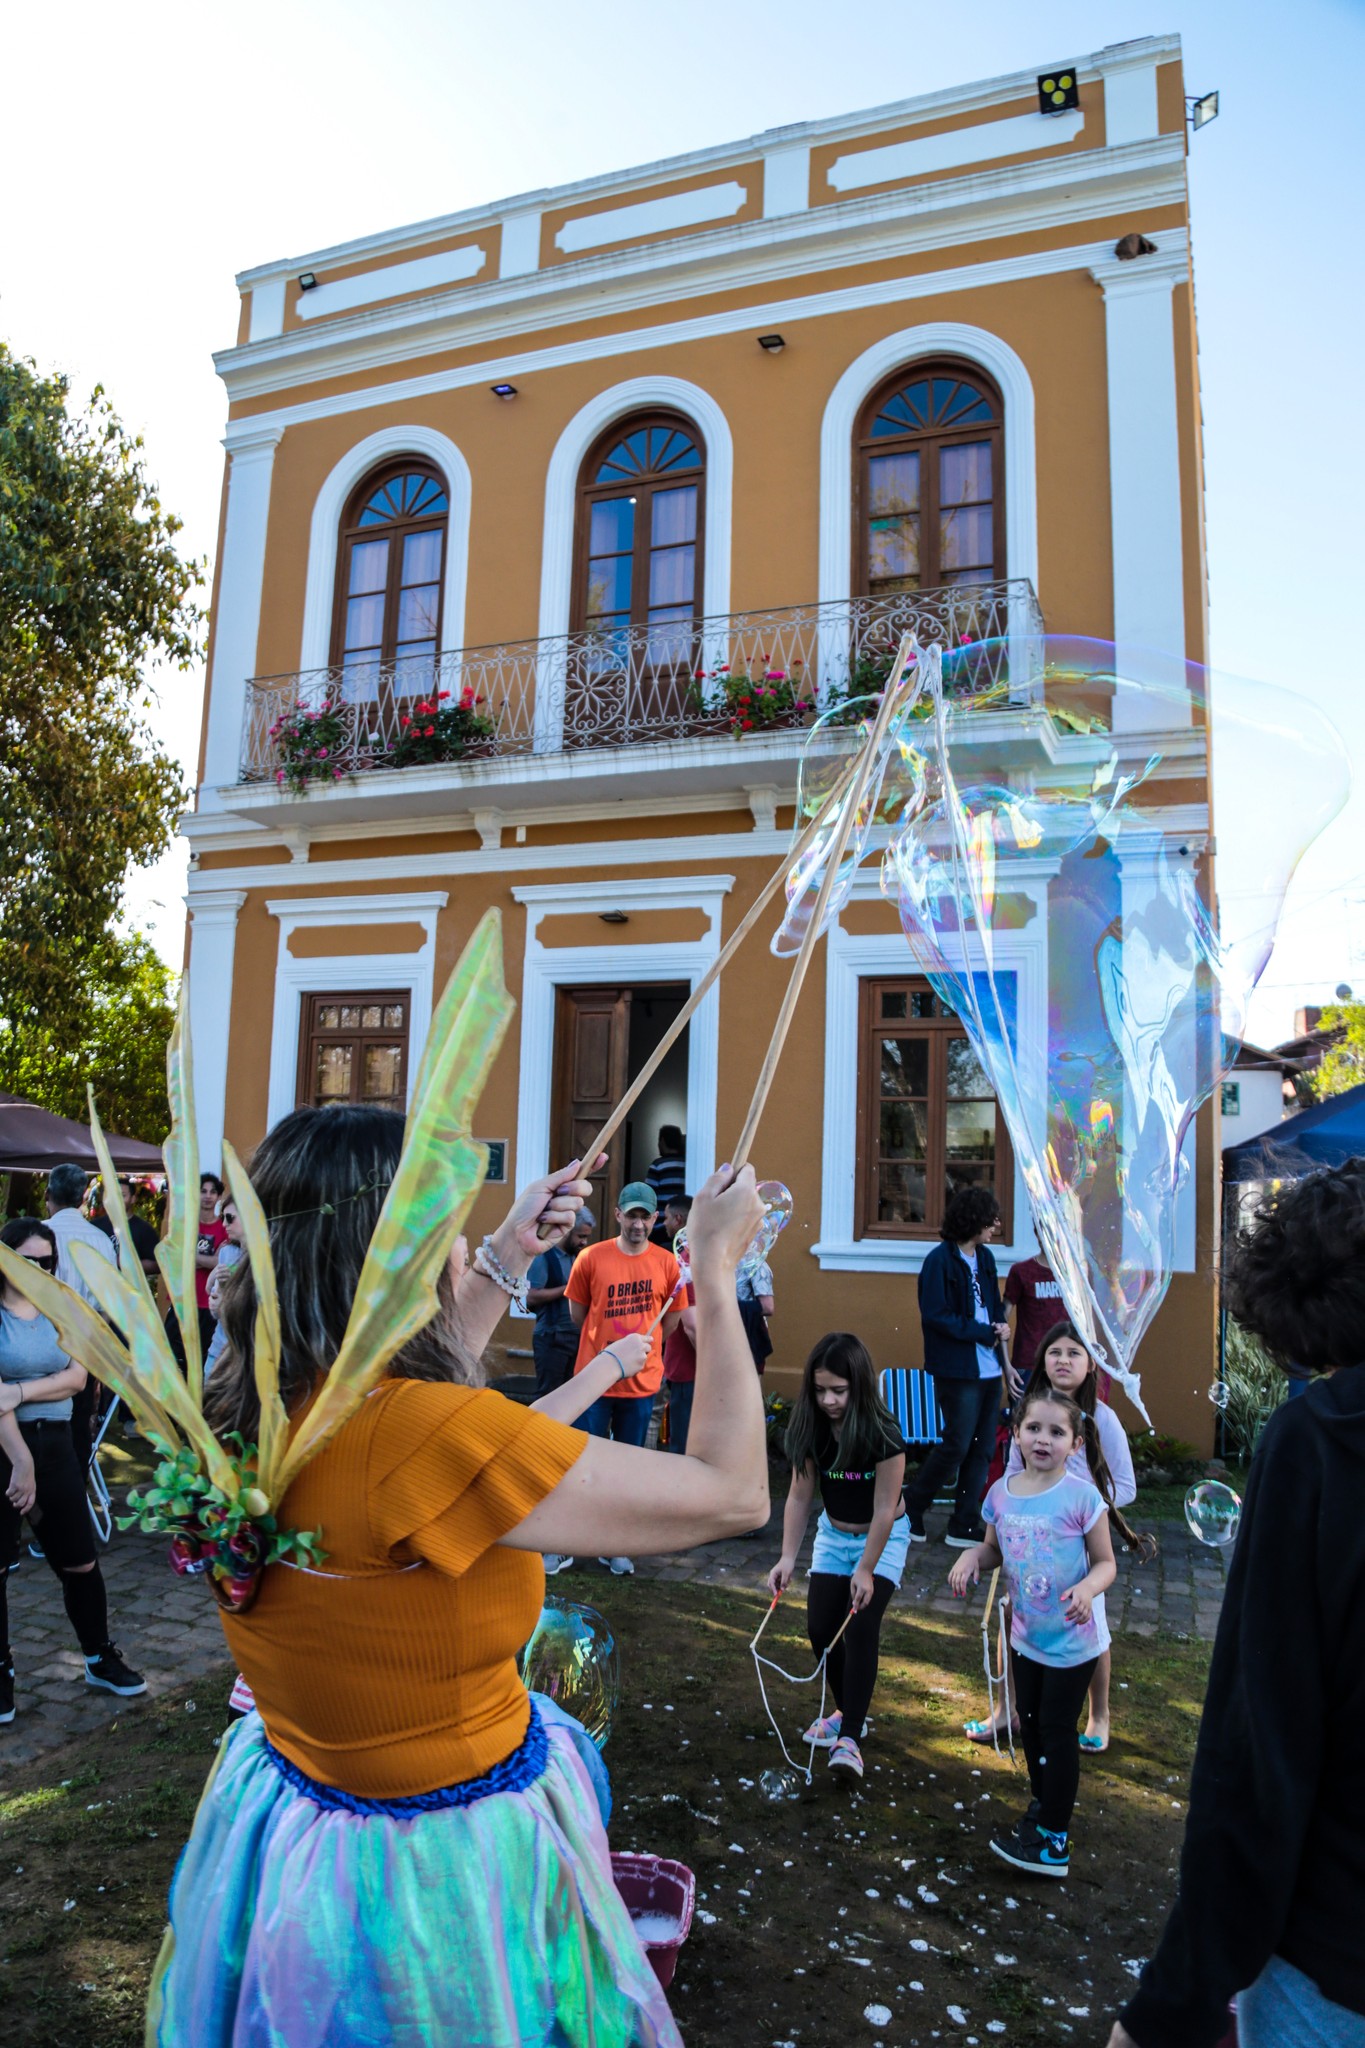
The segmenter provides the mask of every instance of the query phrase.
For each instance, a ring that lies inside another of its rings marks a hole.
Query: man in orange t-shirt
[[[681,1276],[679,1264],[672,1252],[649,1242],[657,1211],[653,1189],[646,1182],[632,1182],[624,1188],[615,1214],[619,1236],[581,1251],[572,1269],[565,1296],[580,1337],[575,1373],[611,1346],[614,1338],[647,1331],[677,1292]],[[663,1344],[678,1321],[680,1310],[663,1316],[642,1369],[590,1405],[575,1426],[597,1436],[635,1445],[645,1444],[655,1395],[663,1378]],[[628,1557],[601,1558],[617,1576],[634,1571]]]

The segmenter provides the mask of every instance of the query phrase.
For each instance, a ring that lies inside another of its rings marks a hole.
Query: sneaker
[[[944,1542],[948,1546],[960,1549],[975,1547],[985,1540],[984,1526],[979,1526],[975,1532],[962,1532],[950,1526],[944,1537]]]
[[[1011,1828],[998,1830],[991,1838],[989,1845],[992,1851],[1013,1867],[1031,1874],[1052,1877],[1065,1877],[1069,1870],[1069,1840],[1066,1833],[1055,1833],[1042,1829],[1035,1820],[1026,1817]]]
[[[842,1722],[840,1713],[836,1711],[834,1714],[816,1720],[807,1729],[802,1738],[803,1743],[812,1747],[832,1749],[840,1736]]]
[[[543,1559],[544,1570],[547,1576],[553,1576],[572,1567],[576,1559],[570,1554],[546,1554]]]
[[[15,1717],[14,1693],[15,1677],[14,1669],[7,1655],[0,1667],[0,1725],[12,1722]]]
[[[625,1556],[599,1556],[598,1562],[608,1568],[613,1575],[618,1576],[634,1575],[634,1569],[633,1560]]]
[[[112,1644],[107,1644],[97,1656],[85,1658],[87,1686],[103,1689],[124,1697],[131,1697],[147,1692],[146,1680],[123,1661]]]
[[[849,1737],[840,1736],[834,1744],[830,1754],[830,1768],[848,1771],[861,1781],[864,1774],[864,1765],[858,1745]]]
[[[908,1539],[911,1544],[922,1544],[927,1542],[927,1535],[924,1527],[922,1515],[907,1512],[906,1518]]]
[[[41,1545],[30,1539],[27,1547],[29,1556],[36,1561],[45,1561],[45,1552]]]

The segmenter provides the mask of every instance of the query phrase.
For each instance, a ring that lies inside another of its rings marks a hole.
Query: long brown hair
[[[1098,1402],[1098,1367],[1092,1350],[1074,1323],[1064,1319],[1051,1328],[1040,1341],[1020,1405],[1020,1417],[1031,1396],[1045,1393],[1074,1408],[1079,1419],[1077,1433],[1094,1483],[1106,1505],[1111,1523],[1126,1547],[1146,1560],[1156,1555],[1156,1539],[1151,1533],[1134,1531],[1115,1503],[1115,1482],[1100,1445],[1096,1413]],[[1046,1373],[1046,1354],[1053,1345],[1068,1338],[1076,1343],[1086,1354],[1089,1370],[1075,1395],[1062,1395],[1052,1385]]]
[[[339,1105],[322,1109],[302,1108],[282,1119],[260,1144],[250,1164],[251,1179],[267,1219],[279,1301],[281,1338],[280,1393],[290,1413],[329,1370],[340,1348],[366,1253],[402,1149],[404,1122],[394,1111],[367,1105]],[[249,1442],[259,1439],[260,1406],[254,1378],[254,1339],[257,1299],[249,1258],[243,1257],[221,1286],[220,1309],[228,1346],[205,1391],[205,1416],[219,1437],[238,1430]],[[438,1284],[439,1312],[399,1353],[387,1370],[392,1377],[480,1384],[481,1368],[469,1359],[452,1326],[454,1291],[447,1273]]]
[[[889,1447],[899,1438],[895,1421],[880,1395],[875,1365],[865,1345],[854,1334],[838,1332],[823,1336],[812,1349],[804,1369],[801,1388],[794,1405],[785,1440],[785,1450],[795,1472],[819,1469],[822,1449],[827,1449],[835,1432],[816,1401],[815,1373],[821,1369],[848,1385],[849,1399],[836,1440],[840,1464],[850,1467],[879,1462],[893,1454]]]

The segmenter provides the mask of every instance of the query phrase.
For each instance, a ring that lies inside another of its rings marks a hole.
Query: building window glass
[[[860,986],[860,1046],[856,1232],[859,1237],[938,1238],[947,1196],[966,1186],[989,1186],[1000,1201],[1007,1239],[1012,1233],[1012,1153],[993,1090],[956,1014],[940,1001],[926,981],[912,980],[864,980]]]
[[[449,497],[445,482],[428,466],[408,457],[369,476],[352,496],[342,519],[332,661],[344,671],[347,697],[357,702],[377,696],[381,678],[398,697],[422,694],[431,686],[434,661],[439,651]]]
[[[1002,402],[982,372],[946,362],[903,369],[874,392],[859,420],[855,453],[855,576],[858,589],[871,597],[952,585],[980,585],[1004,576]]]
[[[580,476],[576,529],[575,630],[591,631],[608,645],[625,646],[629,626],[645,628],[646,660],[656,667],[690,662],[694,621],[702,615],[701,547],[705,477],[704,450],[695,428],[681,417],[658,412],[616,423],[590,454]]]
[[[320,1107],[333,1103],[363,1103],[403,1111],[405,1106],[410,998],[407,990],[357,994],[315,994],[306,996],[302,1021],[297,1104]]]

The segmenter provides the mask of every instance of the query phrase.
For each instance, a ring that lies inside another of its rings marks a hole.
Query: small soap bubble
[[[770,1803],[779,1803],[800,1799],[802,1787],[800,1779],[794,1771],[783,1769],[769,1769],[761,1773],[759,1787],[762,1797]]]
[[[1208,1389],[1208,1397],[1211,1403],[1220,1411],[1226,1410],[1230,1397],[1230,1388],[1226,1382],[1220,1380],[1211,1384]]]
[[[1219,1481],[1205,1481],[1190,1489],[1185,1498],[1184,1509],[1187,1525],[1198,1541],[1210,1547],[1225,1547],[1233,1541],[1238,1531],[1242,1506],[1241,1498],[1232,1488]]]

